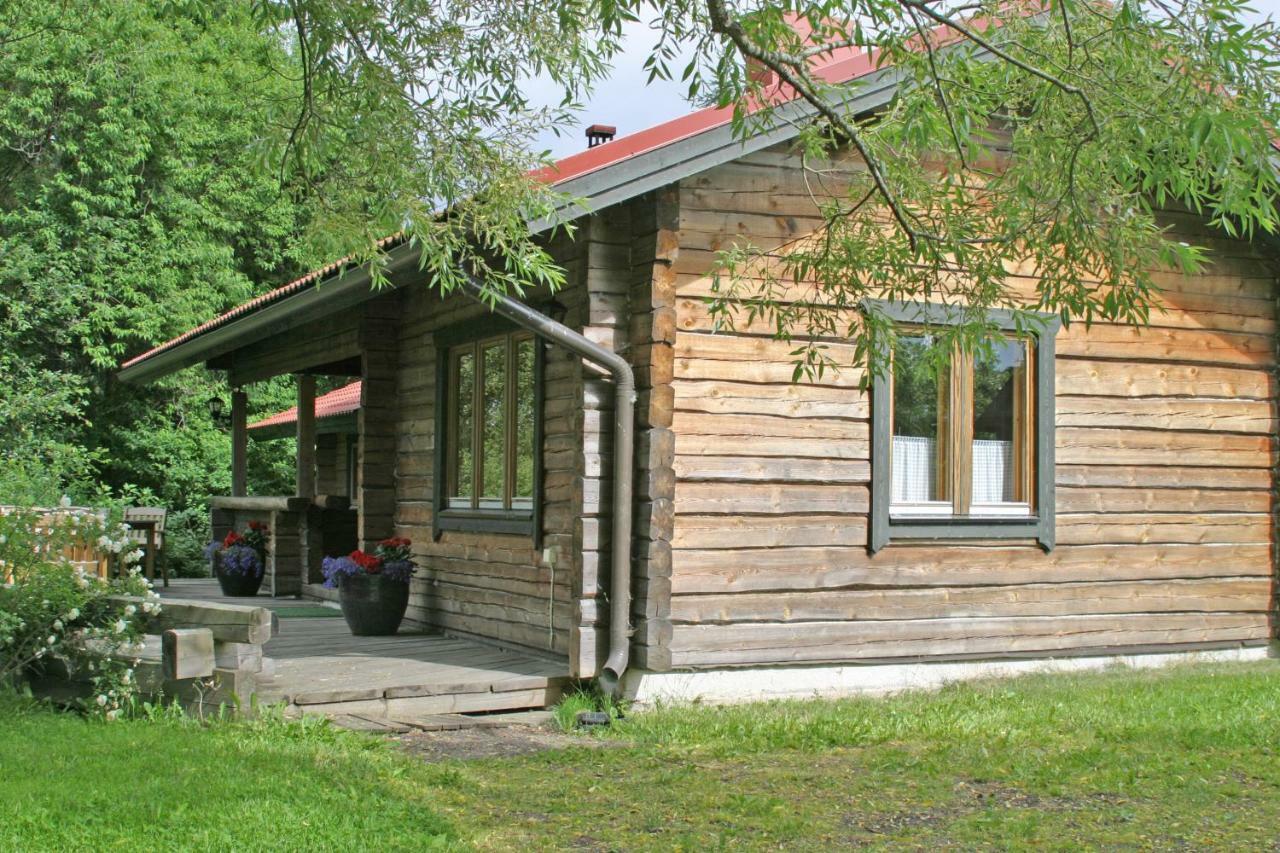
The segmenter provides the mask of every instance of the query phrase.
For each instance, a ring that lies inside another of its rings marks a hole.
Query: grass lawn
[[[520,758],[427,765],[359,736],[276,725],[95,724],[44,713],[0,717],[0,848],[121,847],[419,849],[433,845],[503,849],[695,849],[733,847],[821,849],[856,844],[902,847],[1272,847],[1280,835],[1280,663],[1026,678],[874,700],[780,703],[724,709],[677,707],[635,715],[603,736],[609,742]]]

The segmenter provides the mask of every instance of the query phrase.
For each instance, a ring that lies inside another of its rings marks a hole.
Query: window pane
[[[939,446],[940,436],[945,441],[946,404],[949,385],[947,359],[934,353],[932,336],[915,335],[899,337],[893,360],[893,444],[891,504],[917,504],[946,500],[945,478],[942,474],[941,455],[945,448]]]
[[[535,406],[535,383],[534,379],[535,345],[533,339],[523,339],[516,344],[516,415],[515,422],[516,464],[513,508],[531,508],[534,488],[534,432],[536,415]]]
[[[483,368],[482,407],[482,467],[480,508],[503,508],[505,494],[505,433],[506,345],[504,340],[483,346],[482,350]]]
[[[1027,349],[1024,341],[1003,339],[989,350],[974,355],[973,386],[972,505],[1023,502],[1027,500],[1019,473],[1029,425],[1025,423],[1029,413],[1025,403]]]
[[[475,369],[473,352],[460,352],[455,358],[453,400],[456,410],[452,421],[454,431],[450,439],[453,457],[454,481],[449,505],[470,507],[474,488],[474,472],[473,436],[474,418],[473,405],[475,385]]]

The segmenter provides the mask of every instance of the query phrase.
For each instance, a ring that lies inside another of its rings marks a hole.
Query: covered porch
[[[231,494],[210,496],[210,523],[215,540],[256,520],[270,527],[263,590],[274,597],[303,596],[320,599],[333,597],[322,585],[321,562],[325,557],[344,555],[358,548],[370,550],[377,541],[392,535],[394,511],[395,327],[375,309],[304,327],[298,333],[280,334],[231,349],[206,361],[207,366],[225,370],[232,387],[228,426],[231,440]],[[248,495],[249,442],[293,437],[295,492],[283,495]],[[254,384],[277,377],[289,378],[296,388],[296,405],[250,424],[248,416]]]
[[[168,599],[268,608],[275,614],[275,629],[263,648],[263,668],[257,678],[256,697],[260,704],[283,704],[290,714],[348,715],[377,720],[419,721],[433,715],[508,711],[549,706],[557,701],[568,680],[563,662],[473,640],[447,637],[437,632],[405,633],[390,637],[352,637],[339,610],[304,600],[274,599],[264,594],[252,599],[223,597],[213,579],[175,579],[162,595]]]

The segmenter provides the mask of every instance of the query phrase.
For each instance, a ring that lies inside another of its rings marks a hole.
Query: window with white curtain
[[[890,515],[897,517],[935,517],[1030,516],[1034,509],[1035,398],[1032,366],[1036,347],[1030,340],[1010,336],[972,354],[940,351],[933,336],[910,332],[900,335],[894,351],[891,388],[892,410],[890,476]]]
[[[1035,540],[1044,550],[1052,550],[1055,539],[1054,484],[1054,363],[1058,317],[990,309],[985,316],[993,337],[969,350],[943,343],[955,338],[941,333],[947,326],[973,319],[955,305],[865,299],[862,309],[892,323],[896,335],[888,369],[875,371],[872,380],[872,480],[868,550],[873,554],[896,540],[948,542],[959,539]]]

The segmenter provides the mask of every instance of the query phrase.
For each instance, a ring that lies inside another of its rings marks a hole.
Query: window
[[[931,334],[910,329],[912,321],[937,327],[948,316],[945,306],[868,303],[868,310],[884,311],[900,325],[890,368],[873,383],[872,511],[871,550],[877,551],[892,539],[1035,538],[1046,550],[1053,545],[1053,339],[1057,322],[1047,318],[1041,334],[1014,334],[1011,316],[992,314],[1006,334],[987,348],[972,354],[942,350]]]
[[[438,335],[437,435],[444,437],[437,447],[435,531],[456,529],[529,534],[534,531],[539,475],[541,354],[539,345],[530,333],[506,328],[488,317],[485,322]]]

